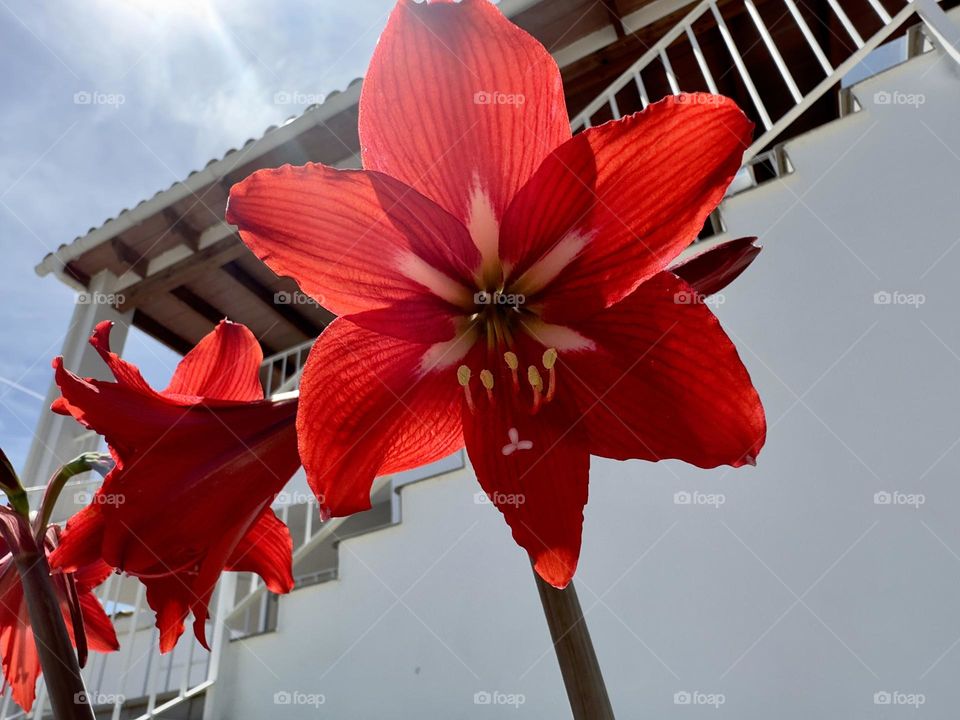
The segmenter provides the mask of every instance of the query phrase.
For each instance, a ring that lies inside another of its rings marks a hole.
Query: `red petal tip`
[[[206,638],[205,627],[206,618],[195,616],[193,625],[196,638],[201,645],[208,651],[210,651],[210,647]]]
[[[576,562],[571,563],[567,562],[559,561],[548,552],[540,556],[534,563],[534,569],[542,580],[558,590],[563,590],[569,585],[573,578],[576,568]]]

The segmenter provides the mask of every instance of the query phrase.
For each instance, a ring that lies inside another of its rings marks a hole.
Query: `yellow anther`
[[[512,351],[504,352],[504,358],[507,365],[511,370],[517,370],[519,366],[518,356]]]
[[[471,413],[473,413],[475,408],[469,385],[472,374],[470,368],[465,365],[460,365],[457,370],[457,376],[459,384],[463,387],[466,403]]]
[[[558,354],[555,348],[549,348],[543,353],[542,360],[543,366],[548,372],[549,379],[545,398],[546,402],[550,402],[553,398],[556,390],[556,373],[555,366],[558,356]]]
[[[535,366],[530,365],[527,372],[528,381],[533,388],[538,391],[542,391],[543,387],[543,382],[542,377],[539,371]]]
[[[543,353],[542,359],[542,363],[545,369],[550,370],[554,368],[558,355],[556,349],[550,348]]]
[[[494,386],[494,377],[491,371],[484,369],[480,373],[480,380],[484,388],[491,390]]]

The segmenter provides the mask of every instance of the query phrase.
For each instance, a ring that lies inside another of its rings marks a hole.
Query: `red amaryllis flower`
[[[195,636],[206,645],[204,628],[211,594],[223,569],[257,572],[272,592],[287,593],[293,586],[291,566],[292,543],[288,530],[269,507],[278,492],[299,466],[295,430],[296,400],[265,401],[259,379],[262,351],[252,333],[244,326],[224,321],[182,359],[165,391],[151,389],[135,367],[109,350],[110,322],[100,323],[90,339],[118,382],[81,379],[64,368],[61,357],[53,362],[62,396],[51,407],[57,413],[68,414],[105,436],[116,464],[88,506],[68,521],[62,543],[50,559],[54,566],[70,570],[101,558],[112,566],[137,577],[146,585],[148,603],[156,611],[162,652],[174,648],[188,613],[193,612]]]
[[[692,242],[739,167],[753,126],[730,99],[702,94],[670,97],[637,114],[571,136],[559,70],[547,51],[485,0],[423,4],[402,0],[395,8],[372,59],[361,94],[359,127],[364,171],[342,171],[316,164],[259,171],[232,188],[227,214],[246,244],[278,274],[295,277],[302,289],[339,315],[313,348],[303,374],[298,427],[301,456],[313,488],[334,516],[366,509],[373,477],[437,460],[465,444],[480,483],[510,524],[515,540],[529,552],[541,577],[559,588],[568,584],[577,563],[591,454],[611,458],[682,459],[703,467],[752,463],[765,439],[763,408],[735,349],[697,292],[667,266]],[[731,278],[753,252],[738,246],[690,270],[699,279]]]
[[[9,529],[0,539],[0,655],[5,682],[11,686],[13,700],[25,711],[30,711],[35,698],[36,681],[41,673],[41,667],[21,580],[15,562],[15,554],[22,549],[16,539],[20,533],[29,533],[30,529],[10,512],[1,520]],[[103,652],[116,651],[119,646],[112,623],[92,591],[105,580],[112,569],[102,561],[96,560],[66,573],[54,573],[52,577],[54,589],[59,601],[68,632],[78,652],[81,667],[85,662],[87,649]],[[51,525],[45,532],[44,549],[48,555],[58,544],[60,537],[60,527]],[[15,540],[8,544],[6,536]],[[30,539],[27,544],[37,548]]]

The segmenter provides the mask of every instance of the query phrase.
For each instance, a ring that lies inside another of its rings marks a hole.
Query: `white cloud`
[[[24,0],[8,0],[0,10],[0,58],[6,71],[0,77],[0,133],[6,139],[0,151],[0,223],[0,302],[4,348],[0,375],[45,395],[51,378],[50,359],[59,352],[72,310],[73,292],[50,278],[38,279],[31,270],[44,254],[170,184],[302,109],[299,105],[275,105],[273,95],[282,90],[325,95],[364,73],[371,52],[393,4],[393,0],[353,0],[349,3],[317,3],[313,0],[291,0],[283,3],[249,0],[168,0],[164,3],[106,0],[51,6]],[[46,410],[36,398],[4,386],[0,388],[0,442],[17,465],[22,465],[39,412]],[[156,385],[165,385],[175,359],[166,349],[132,332],[127,351]],[[124,96],[120,105],[76,105],[73,94],[84,91]]]

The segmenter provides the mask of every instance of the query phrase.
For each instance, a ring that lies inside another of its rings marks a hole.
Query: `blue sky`
[[[5,346],[0,354],[0,444],[18,468],[23,465],[51,377],[50,359],[59,352],[73,307],[74,293],[52,277],[39,278],[32,269],[45,254],[185,176],[211,159],[303,109],[303,105],[275,103],[278,92],[323,95],[362,75],[393,2],[388,0],[258,2],[254,0],[90,0],[82,3],[37,3],[30,0],[0,0],[0,138],[0,241],[4,253],[0,269],[0,298]],[[150,382],[164,386],[177,359],[174,354],[134,330],[123,354],[139,365]],[[122,103],[77,104],[73,97],[83,92],[123,98]],[[24,478],[31,485],[47,479]]]

